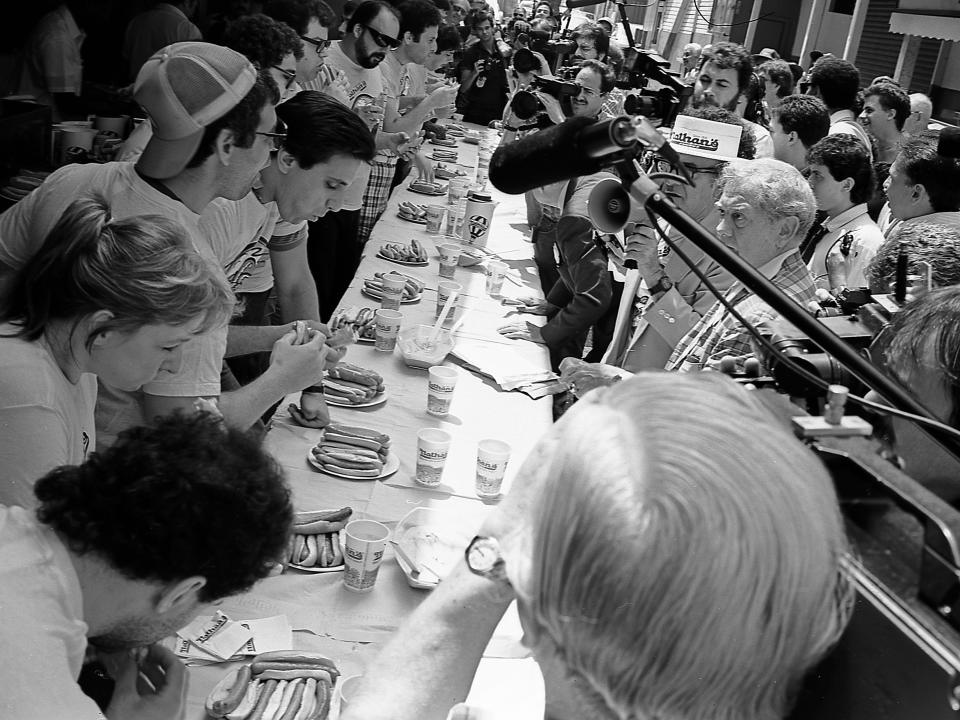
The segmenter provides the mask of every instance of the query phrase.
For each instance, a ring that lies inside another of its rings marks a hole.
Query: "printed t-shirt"
[[[82,374],[77,383],[73,383],[65,376],[50,352],[45,340],[29,341],[12,336],[18,328],[10,324],[1,324],[0,330],[0,466],[4,469],[0,478],[0,504],[32,508],[37,504],[32,490],[36,480],[60,465],[75,465],[83,462],[89,450],[93,450],[95,441],[94,409],[97,396],[96,377],[87,373]]]

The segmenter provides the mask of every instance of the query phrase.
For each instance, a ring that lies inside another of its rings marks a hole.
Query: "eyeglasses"
[[[255,134],[269,138],[273,149],[280,149],[280,148],[287,137],[287,129],[285,124],[278,118],[274,131],[255,131]]]
[[[296,79],[296,71],[274,65],[270,67],[280,72],[285,79],[285,89],[288,90],[292,87]]]
[[[314,46],[317,55],[321,55],[331,44],[332,40],[318,39],[300,35],[301,40]]]
[[[706,168],[697,166],[689,163],[681,163],[686,170],[694,177],[698,174],[702,174],[715,176],[719,176],[722,168],[721,164]],[[677,169],[670,161],[660,158],[656,158],[653,162],[652,166],[655,172],[662,173],[674,173]]]
[[[579,94],[589,97],[596,97],[600,95],[600,91],[594,89],[586,86],[580,83],[575,83],[579,88]]]
[[[385,48],[396,49],[400,47],[401,43],[398,39],[395,38],[380,32],[368,25],[362,25],[370,34],[376,44],[380,47]]]

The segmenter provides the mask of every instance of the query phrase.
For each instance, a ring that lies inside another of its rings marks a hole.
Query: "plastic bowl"
[[[415,588],[428,589],[435,587],[453,568],[474,535],[475,524],[455,514],[427,507],[419,507],[412,510],[398,523],[392,539],[395,546],[400,545],[407,556],[427,566],[422,573],[415,575],[413,569],[398,552],[396,559],[410,586]]]
[[[458,262],[461,267],[470,267],[478,264],[483,260],[483,256],[477,251],[466,248],[462,248]]]
[[[441,330],[435,343],[432,347],[428,346],[428,340],[432,332],[432,326],[426,325],[418,325],[400,330],[397,339],[397,345],[406,364],[411,367],[426,368],[442,363],[455,344],[449,331]]]

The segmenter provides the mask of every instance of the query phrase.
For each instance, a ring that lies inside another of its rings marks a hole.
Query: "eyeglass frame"
[[[270,68],[278,71],[283,75],[286,80],[284,89],[289,90],[295,82],[297,73],[296,70],[286,69],[276,65],[272,65]]]
[[[388,48],[394,50],[398,49],[402,43],[399,39],[393,37],[379,31],[366,24],[358,23],[358,25],[369,32],[376,45],[382,48]]]
[[[274,131],[255,131],[255,135],[263,136],[272,139],[273,149],[277,150],[281,148],[283,141],[285,141],[288,135],[287,132],[287,128],[284,122],[278,118]]]
[[[704,168],[688,163],[681,163],[694,178],[699,174],[710,175],[718,177],[722,171],[724,163],[720,163],[710,168]],[[659,173],[672,172],[676,170],[675,164],[663,158],[654,158],[652,165],[654,171]],[[667,169],[662,169],[665,164]]]
[[[313,45],[318,56],[322,54],[322,52],[331,46],[333,40],[312,38],[301,34],[299,37],[303,41]]]

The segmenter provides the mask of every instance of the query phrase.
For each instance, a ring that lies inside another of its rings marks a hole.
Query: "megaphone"
[[[605,234],[615,234],[622,230],[631,217],[634,210],[639,210],[639,206],[635,207],[630,197],[623,187],[620,181],[610,178],[606,178],[599,181],[590,193],[587,206],[588,214],[595,228]]]

